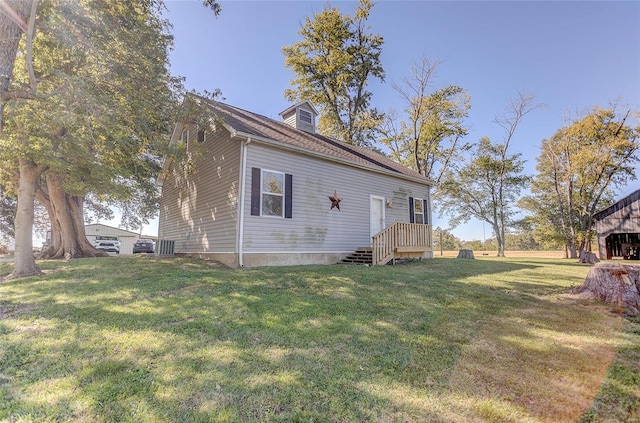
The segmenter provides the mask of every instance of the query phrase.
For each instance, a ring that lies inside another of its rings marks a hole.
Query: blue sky
[[[470,92],[472,107],[468,121],[471,128],[467,141],[476,141],[485,135],[495,141],[502,141],[503,131],[492,121],[519,92],[535,95],[537,102],[545,105],[526,117],[513,142],[512,152],[522,153],[528,174],[534,173],[540,142],[565,124],[566,120],[597,106],[605,106],[619,99],[620,105],[640,110],[640,2],[542,1],[525,2],[517,1],[383,1],[374,6],[369,19],[370,31],[384,37],[382,64],[386,72],[386,83],[373,82],[369,87],[373,93],[373,103],[379,110],[402,109],[401,100],[390,84],[408,75],[409,65],[424,56],[442,61],[434,88],[456,83]],[[279,113],[289,106],[282,95],[294,75],[285,67],[281,48],[300,40],[298,32],[306,17],[323,9],[326,1],[221,1],[222,13],[216,18],[197,0],[168,0],[166,16],[173,25],[175,47],[171,55],[172,73],[186,77],[186,87],[200,91],[221,89],[227,103],[277,119]],[[465,240],[489,238],[492,233],[483,234],[482,224],[473,222],[456,229],[453,234]],[[330,3],[351,15],[358,4],[350,0]],[[620,195],[624,196],[637,188],[637,181],[621,190]],[[435,217],[435,225],[446,227],[448,223]]]

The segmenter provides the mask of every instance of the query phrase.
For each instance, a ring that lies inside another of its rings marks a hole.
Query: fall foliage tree
[[[318,126],[321,133],[352,144],[363,146],[371,146],[378,128],[381,124],[383,116],[371,104],[372,93],[366,88],[372,77],[384,81],[384,72],[380,59],[383,41],[383,37],[368,32],[367,20],[374,4],[369,0],[360,0],[354,16],[344,15],[336,8],[329,5],[311,18],[307,17],[299,33],[302,37],[301,41],[282,48],[285,59],[285,65],[295,73],[295,77],[291,82],[292,88],[287,89],[284,94],[289,101],[299,101],[308,100],[321,111]]]
[[[537,162],[537,173],[532,182],[531,195],[523,199],[520,205],[532,213],[531,219],[535,222],[538,231],[545,233],[550,237],[562,240],[571,258],[578,258],[582,252],[590,252],[594,233],[594,213],[612,202],[616,190],[636,178],[634,165],[638,162],[640,127],[629,109],[622,114],[617,111],[617,105],[607,108],[595,108],[583,117],[558,130],[551,138],[543,140]]]
[[[441,62],[431,60],[424,56],[419,62],[413,64],[410,69],[410,75],[402,79],[402,83],[393,83],[394,88],[401,98],[405,106],[404,114],[405,118],[395,122],[393,114],[388,113],[382,143],[389,148],[391,157],[403,164],[414,169],[438,184],[454,162],[460,158],[461,153],[468,149],[469,145],[462,141],[468,132],[465,123],[470,107],[470,95],[462,88],[456,85],[449,85],[443,88],[432,90],[433,79]]]
[[[439,188],[440,210],[450,216],[450,225],[453,227],[473,217],[489,224],[492,229],[497,242],[499,256],[504,256],[505,246],[505,235],[509,227],[514,225],[515,206],[521,191],[530,179],[523,173],[524,163],[519,153],[513,154],[508,151],[513,140],[518,126],[526,115],[539,106],[535,104],[532,96],[520,94],[518,98],[512,101],[504,114],[495,119],[505,132],[504,142],[495,144],[487,137],[482,138],[471,150],[471,156],[464,159],[456,172],[448,172]]]

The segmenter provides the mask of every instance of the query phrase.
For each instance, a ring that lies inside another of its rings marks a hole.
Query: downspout
[[[238,234],[237,241],[238,263],[239,267],[244,267],[243,254],[244,222],[245,195],[246,179],[246,167],[248,146],[251,142],[251,138],[248,138],[242,142],[241,155],[241,166],[239,178],[239,185],[238,218]]]

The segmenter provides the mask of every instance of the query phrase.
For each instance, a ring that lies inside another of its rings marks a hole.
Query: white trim
[[[243,255],[244,222],[245,193],[246,183],[247,155],[248,145],[252,142],[251,138],[247,138],[246,141],[241,143],[241,162],[238,193],[239,198],[238,205],[238,224],[237,231],[236,250],[238,254],[238,263],[239,267],[244,266]]]
[[[302,105],[308,105],[309,107],[313,112],[316,116],[320,114],[319,113],[310,101],[306,100],[303,100],[289,107],[283,111],[278,114],[282,116],[287,114],[293,110],[298,108]]]
[[[426,218],[426,212],[424,209],[424,203],[426,199],[424,198],[414,197],[413,204],[413,217],[414,223],[418,223],[416,219],[416,215],[421,214],[422,216],[422,220],[423,221],[418,224],[427,224],[427,222],[425,222]],[[422,212],[417,214],[416,209],[416,205],[419,201]]]
[[[260,168],[260,217],[283,218],[285,217],[285,206],[286,174],[283,172],[268,169]],[[264,215],[262,207],[263,201],[263,195],[267,195],[280,196],[282,199],[282,211],[280,216],[276,215]],[[282,175],[282,194],[267,192],[263,192],[263,173],[265,172]]]

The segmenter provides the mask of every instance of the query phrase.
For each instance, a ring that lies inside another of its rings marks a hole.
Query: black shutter
[[[428,217],[427,201],[425,198],[423,201],[423,210],[424,216],[423,221],[425,224],[429,224]]]
[[[260,215],[260,204],[261,182],[261,168],[252,168],[251,194],[251,215],[258,216]]]
[[[292,174],[285,174],[285,196],[284,198],[285,218],[292,218]]]
[[[409,214],[410,212],[409,221],[411,223],[415,223],[414,208],[414,199],[413,197],[409,197]]]
[[[197,142],[200,143],[204,142],[205,140],[205,131],[201,130],[200,129],[197,133]]]

